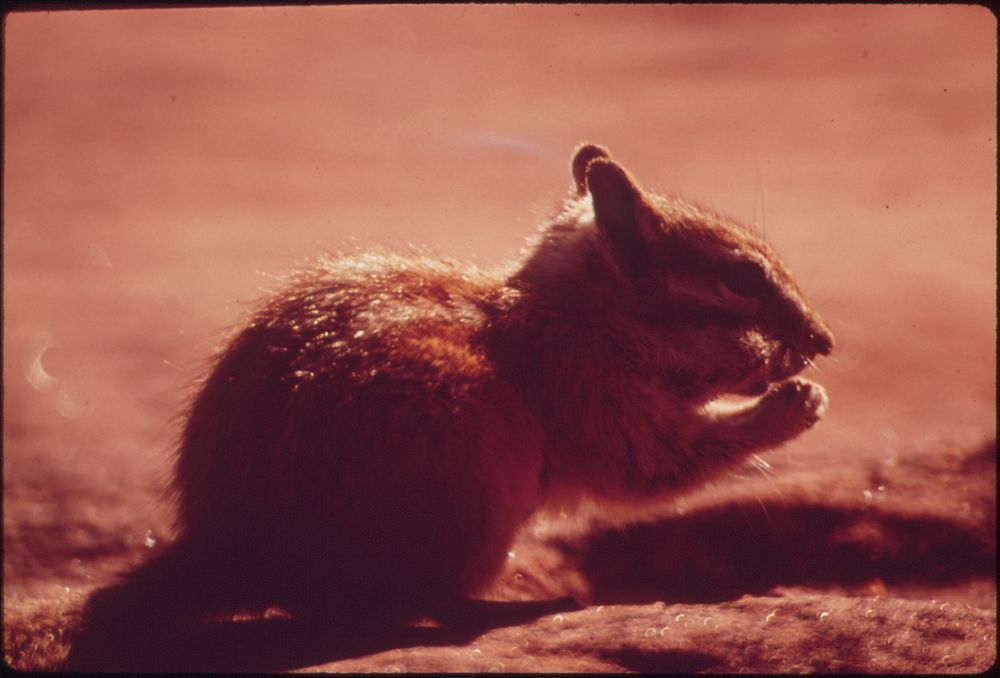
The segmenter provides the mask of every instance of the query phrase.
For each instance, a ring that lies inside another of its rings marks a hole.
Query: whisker
[[[754,161],[755,169],[755,210],[754,208],[755,225],[756,227],[756,200],[759,195],[761,215],[760,226],[758,231],[762,236],[766,238],[766,214],[764,200],[764,194],[763,185],[759,169],[759,164],[756,157]]]
[[[756,454],[752,454],[750,459],[752,464],[764,475],[772,478],[777,476],[770,464]]]
[[[803,358],[806,364],[815,369],[818,373],[822,375],[823,373],[822,369],[811,359],[807,358]]]
[[[765,516],[766,520],[769,525],[771,524],[771,520],[767,509],[765,504],[762,499],[758,497],[757,502],[761,507]]]

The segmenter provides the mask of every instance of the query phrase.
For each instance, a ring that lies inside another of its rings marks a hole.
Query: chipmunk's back
[[[301,593],[303,607],[321,603],[326,582],[338,581],[336,594],[388,600],[398,598],[390,583],[397,580],[413,591],[415,577],[434,598],[463,595],[490,578],[515,526],[536,508],[541,459],[540,432],[518,399],[498,376],[478,336],[489,317],[498,285],[484,274],[433,259],[369,255],[323,262],[271,300],[227,348],[193,406],[179,456],[176,483],[185,538],[213,540],[239,526],[252,532],[255,556],[263,543],[269,552],[264,559],[298,572],[278,597],[285,602]],[[421,563],[401,562],[398,553],[426,553]],[[478,543],[483,535],[498,535],[490,544]],[[364,591],[373,580],[379,591]]]

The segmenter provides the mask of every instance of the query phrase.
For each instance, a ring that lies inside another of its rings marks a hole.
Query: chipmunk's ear
[[[606,158],[610,159],[610,152],[605,148],[599,145],[586,143],[581,145],[575,150],[571,164],[571,169],[576,189],[577,196],[583,196],[587,191],[586,173],[589,163],[597,158]]]
[[[630,277],[638,277],[647,272],[651,262],[651,245],[644,236],[643,224],[655,219],[656,211],[648,202],[638,184],[626,170],[609,158],[596,158],[587,165],[586,182],[592,197],[597,227],[612,246],[616,258],[623,272]]]

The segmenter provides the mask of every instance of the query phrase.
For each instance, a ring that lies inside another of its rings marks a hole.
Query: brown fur
[[[756,452],[789,441],[816,423],[827,401],[821,386],[793,376],[815,355],[829,353],[834,340],[775,253],[751,231],[704,209],[650,195],[601,146],[580,146],[571,165],[575,190],[521,265],[507,277],[425,257],[372,254],[324,260],[266,303],[225,349],[192,405],[180,446],[174,485],[180,506],[177,543],[117,585],[96,594],[87,614],[91,627],[134,616],[137,603],[146,601],[147,617],[178,618],[279,605],[296,616],[335,617],[339,611],[361,609],[397,616],[446,614],[482,589],[497,573],[516,528],[537,509],[590,497],[620,504],[642,504],[683,491]],[[725,415],[704,407],[712,398],[729,393],[763,395]]]

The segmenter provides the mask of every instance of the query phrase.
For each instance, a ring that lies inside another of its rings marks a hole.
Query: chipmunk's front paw
[[[772,384],[761,400],[761,412],[773,426],[786,429],[790,435],[796,435],[814,425],[825,413],[828,407],[829,401],[826,391],[822,386],[814,382],[796,377]]]

